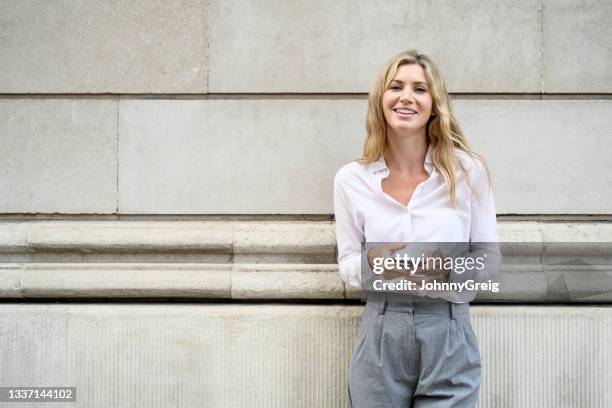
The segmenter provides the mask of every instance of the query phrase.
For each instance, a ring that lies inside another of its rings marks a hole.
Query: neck
[[[393,169],[402,173],[411,174],[421,173],[424,169],[424,162],[428,147],[428,144],[426,140],[425,133],[409,135],[399,135],[389,130],[387,131],[387,146],[384,153],[384,157],[388,167]]]

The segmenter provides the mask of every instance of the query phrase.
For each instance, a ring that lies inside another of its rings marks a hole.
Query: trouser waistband
[[[454,320],[458,314],[469,314],[469,303],[455,303],[440,299],[426,298],[402,294],[378,292],[369,292],[367,295],[367,302],[371,304],[378,309],[378,314],[383,314],[387,311],[411,313],[433,314],[447,316]]]

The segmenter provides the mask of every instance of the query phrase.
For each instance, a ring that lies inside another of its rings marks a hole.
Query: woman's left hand
[[[433,281],[442,282],[447,282],[450,274],[451,270],[450,268],[444,268],[444,260],[448,257],[439,250],[437,250],[427,257],[441,259],[440,265],[426,265],[430,268],[425,268],[422,264],[417,268],[414,276],[423,275],[422,281],[426,283],[435,282]],[[441,268],[435,267],[437,266],[441,266]]]

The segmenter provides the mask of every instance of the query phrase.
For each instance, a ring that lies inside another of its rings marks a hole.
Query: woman
[[[368,97],[367,134],[362,158],[341,168],[335,176],[334,197],[339,268],[342,279],[351,286],[361,287],[361,242],[389,243],[369,248],[366,259],[372,267],[375,258],[392,256],[405,247],[420,242],[497,242],[495,208],[485,162],[471,151],[453,113],[442,76],[430,58],[411,50],[395,56],[385,63]],[[348,380],[349,407],[473,407],[477,404],[481,373],[480,353],[470,320],[468,302],[474,298],[474,292],[417,291],[399,294],[369,292],[349,367]],[[420,274],[412,275],[405,269],[387,268],[382,275],[389,279],[400,276],[415,283],[449,280],[448,270],[421,269]]]

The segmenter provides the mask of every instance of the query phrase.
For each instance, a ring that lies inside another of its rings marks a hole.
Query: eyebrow
[[[413,82],[413,84],[420,85],[424,85],[429,86],[426,82],[418,81],[417,82]],[[394,79],[390,82],[397,82],[401,84],[404,84],[404,82],[400,80],[396,79]]]

